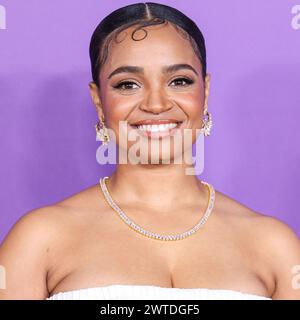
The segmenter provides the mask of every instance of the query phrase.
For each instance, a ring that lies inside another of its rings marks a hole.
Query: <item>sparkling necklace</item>
[[[168,241],[181,240],[187,237],[192,235],[205,224],[214,206],[215,196],[215,192],[213,186],[206,182],[202,181],[200,182],[208,188],[209,192],[209,198],[207,208],[204,214],[199,221],[193,228],[188,230],[184,232],[173,235],[163,235],[146,230],[141,227],[133,222],[132,220],[128,218],[122,210],[117,205],[113,200],[107,188],[106,181],[110,177],[100,178],[100,186],[106,200],[111,207],[113,209],[117,212],[120,218],[130,227],[135,231],[147,237],[159,240]]]

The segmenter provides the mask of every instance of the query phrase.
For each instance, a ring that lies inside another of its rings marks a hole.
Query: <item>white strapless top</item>
[[[117,284],[98,287],[86,288],[63,292],[56,293],[45,300],[165,300],[240,300],[272,300],[271,298],[267,297],[234,290],[222,289],[192,288],[175,288],[163,287],[152,285],[123,285]]]

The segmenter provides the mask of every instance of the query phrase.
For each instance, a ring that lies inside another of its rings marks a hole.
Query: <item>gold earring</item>
[[[95,126],[96,132],[96,140],[98,140],[102,141],[102,144],[107,145],[110,140],[109,134],[107,129],[105,125],[104,118],[104,117],[102,114],[98,122]],[[100,123],[101,121],[101,125],[100,127]]]
[[[207,107],[205,107],[204,112],[203,125],[201,129],[204,136],[209,136],[211,132],[212,122],[212,118],[211,113],[208,112]]]

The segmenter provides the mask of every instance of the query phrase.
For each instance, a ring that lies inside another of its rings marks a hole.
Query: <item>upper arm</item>
[[[266,254],[270,257],[275,278],[275,289],[272,296],[272,299],[300,299],[300,241],[298,237],[289,226],[281,221],[274,218],[267,218],[268,220],[264,227],[265,233],[263,240],[265,240],[266,245],[265,250],[267,250]]]
[[[48,296],[47,283],[47,250],[49,242],[49,231],[47,228],[47,217],[48,207],[43,207],[32,211],[21,217],[10,230],[0,247],[0,265],[5,272],[5,287],[0,289],[0,299],[44,299]]]

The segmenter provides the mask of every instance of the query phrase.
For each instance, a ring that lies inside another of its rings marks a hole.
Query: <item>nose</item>
[[[143,102],[140,106],[140,109],[146,112],[150,112],[156,114],[158,114],[166,111],[172,108],[173,106],[171,101],[165,97],[165,95],[163,91],[159,89],[157,89],[150,92],[149,92]]]

